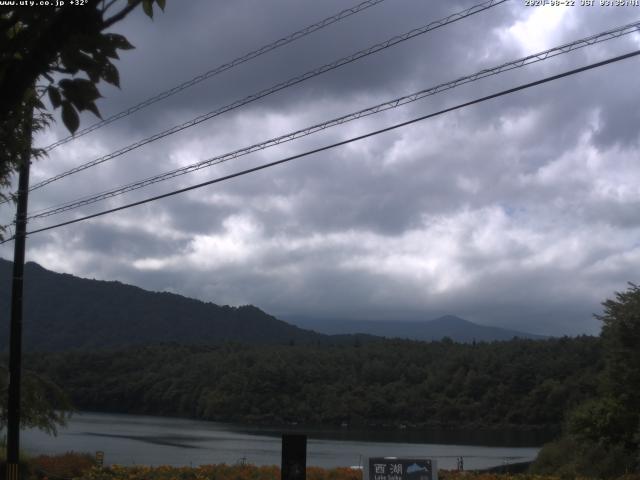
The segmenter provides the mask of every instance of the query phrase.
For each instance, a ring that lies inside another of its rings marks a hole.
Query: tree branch
[[[123,19],[143,1],[141,0],[135,0],[130,4],[119,12],[108,19],[104,21],[104,27],[105,29]]]
[[[114,5],[118,0],[111,0],[105,7],[104,2],[103,0],[103,6],[102,10],[103,14],[107,12],[106,11]]]
[[[66,74],[71,74],[74,73],[69,70],[61,67],[53,67],[49,70],[56,72]]]

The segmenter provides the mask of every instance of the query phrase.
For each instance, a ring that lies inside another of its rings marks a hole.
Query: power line
[[[415,37],[504,3],[509,0],[488,0],[419,28],[413,29],[403,34],[394,37],[348,56],[322,66],[250,95],[188,121],[146,138],[115,151],[50,178],[44,180],[31,186],[30,190],[35,190],[60,179],[117,157],[150,143],[158,140],[255,101],[264,97],[355,61],[378,52]]]
[[[264,149],[284,143],[339,125],[361,118],[401,106],[461,85],[487,77],[535,63],[591,45],[613,39],[640,30],[640,20],[630,24],[612,29],[581,39],[490,68],[484,69],[478,72],[407,95],[400,97],[345,115],[237,150],[213,157],[206,160],[157,175],[93,195],[68,202],[33,213],[28,219],[43,218],[94,203],[205,168],[215,165]]]
[[[141,205],[224,181],[271,167],[327,150],[374,136],[450,112],[456,110],[468,107],[479,103],[533,87],[579,73],[640,55],[640,49],[632,52],[558,74],[505,90],[464,103],[413,119],[345,140],[328,145],[282,159],[204,182],[195,185],[152,197],[146,199],[96,213],[27,232],[27,234],[34,234],[72,224]],[[10,238],[0,243],[6,243],[14,238]]]
[[[78,131],[45,147],[44,151],[50,151],[59,146],[105,126],[182,91],[223,72],[297,40],[323,28],[378,4],[386,0],[367,0],[351,8],[343,10],[312,25],[306,27],[267,45],[261,47],[231,61],[199,75],[168,90],[164,91],[114,115]]]

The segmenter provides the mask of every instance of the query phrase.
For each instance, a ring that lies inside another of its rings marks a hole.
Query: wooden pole
[[[17,200],[16,227],[14,249],[10,333],[10,339],[7,422],[7,480],[19,480],[20,476],[19,456],[20,446],[20,424],[22,336],[23,298],[23,283],[26,239],[27,209],[28,200],[32,126],[32,112],[25,121],[25,132],[26,146],[22,156],[19,173]]]

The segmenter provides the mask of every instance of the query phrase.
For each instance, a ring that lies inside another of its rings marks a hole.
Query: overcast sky
[[[152,290],[170,291],[220,304],[253,304],[279,317],[302,316],[329,318],[425,320],[452,313],[472,321],[550,335],[599,333],[600,302],[640,279],[640,59],[635,58],[424,121],[408,127],[236,179],[118,213],[31,236],[27,245],[27,258],[55,271],[104,280],[118,280]],[[195,162],[639,19],[639,7],[526,7],[523,0],[511,1],[327,73],[31,193],[31,212]],[[169,0],[164,14],[157,13],[152,22],[139,11],[115,27],[137,47],[118,60],[122,90],[103,86],[100,107],[104,117],[350,6],[357,1],[315,0]],[[201,84],[59,148],[33,166],[31,183],[38,181],[319,66],[477,3],[473,1],[389,0]],[[374,130],[546,76],[640,48],[640,35],[636,33],[460,87],[405,106],[75,211],[31,223],[33,229],[189,185]],[[36,139],[43,146],[67,134],[60,124]],[[12,243],[0,247],[0,257],[12,259]],[[5,205],[0,212],[5,224],[13,215]],[[83,127],[96,121],[90,114],[82,117]]]

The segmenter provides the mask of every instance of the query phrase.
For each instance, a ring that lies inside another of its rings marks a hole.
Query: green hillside
[[[524,340],[476,344],[458,344],[448,341],[436,342],[386,341],[360,345],[324,346],[256,346],[232,344],[212,347],[169,345],[105,352],[77,352],[30,356],[26,361],[31,368],[50,377],[69,393],[77,408],[96,411],[185,416],[212,420],[278,424],[289,423],[334,425],[387,426],[560,426],[566,411],[595,393],[596,377],[602,366],[600,343],[598,338],[581,337],[576,339]]]
[[[327,336],[299,328],[281,321],[253,306],[232,307],[216,305],[170,293],[149,292],[133,286],[120,283],[85,279],[49,271],[30,261],[25,267],[24,343],[28,351],[56,351],[81,348],[85,349],[159,343],[171,341],[189,344],[208,344],[235,341],[249,343],[284,343],[293,342],[312,343],[327,340]],[[12,262],[0,259],[0,343],[5,351],[8,344],[8,326]]]

